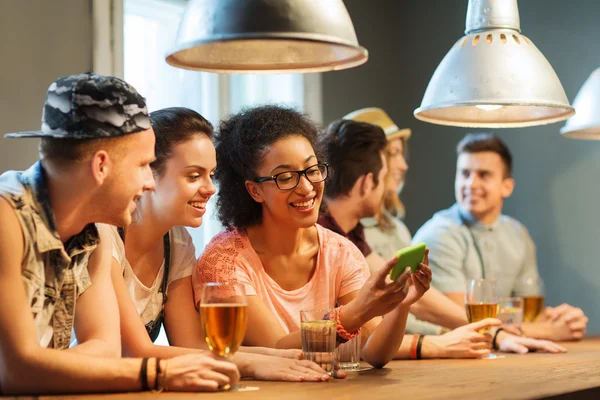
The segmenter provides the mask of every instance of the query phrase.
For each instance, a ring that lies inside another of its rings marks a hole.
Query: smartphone
[[[393,267],[390,273],[390,278],[395,281],[402,273],[407,266],[411,268],[411,273],[415,273],[419,266],[419,264],[423,262],[426,248],[426,243],[419,243],[414,245],[407,247],[397,251],[395,255],[399,258],[397,264]]]

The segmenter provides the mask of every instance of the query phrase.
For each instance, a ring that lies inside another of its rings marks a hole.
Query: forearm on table
[[[163,359],[168,359],[189,354],[198,353],[210,353],[210,350],[206,349],[195,349],[170,346],[161,346],[152,344],[145,349],[142,353],[133,355],[139,357],[153,357]],[[252,363],[261,355],[254,354],[250,352],[237,351],[234,355],[232,360],[238,368],[242,377],[253,377]],[[265,351],[268,349],[262,348],[256,348]],[[246,351],[252,347],[245,347]]]
[[[431,335],[419,335],[424,337],[421,340],[421,344],[420,359],[427,359],[442,358],[442,350],[431,341]],[[398,359],[411,359],[412,355],[413,341],[415,340],[415,335],[411,334],[404,335],[404,339],[399,349],[395,358]],[[417,336],[416,340],[418,340]]]
[[[415,335],[411,334],[405,334],[404,333],[402,342],[396,354],[395,359],[410,359],[411,357],[411,353],[412,341]]]
[[[376,368],[382,368],[397,355],[403,341],[409,307],[404,307],[400,306],[387,314],[375,329],[369,336],[361,352],[361,358]]]
[[[545,327],[540,324],[541,323],[535,322],[524,322],[521,327],[521,330],[524,336],[525,336],[537,339],[544,339],[549,340],[551,336],[551,332],[549,331],[547,326]]]
[[[168,346],[156,345],[150,342],[150,344],[138,347],[125,352],[124,356],[133,357],[155,357],[163,359],[167,359],[189,354],[209,352],[209,349],[198,349],[174,346]]]
[[[97,357],[59,350],[45,349],[37,349],[26,355],[22,354],[19,359],[13,362],[4,361],[5,366],[2,372],[1,385],[3,394],[76,393],[114,392],[141,391],[140,369],[142,360],[138,359]],[[155,363],[153,368],[148,367],[148,375],[149,381],[153,382],[155,374]]]
[[[273,355],[273,354],[275,350],[271,348],[262,346],[241,346],[238,351],[239,352],[253,354],[265,355],[269,356]],[[296,347],[291,347],[294,348]]]
[[[295,331],[283,337],[277,341],[275,348],[282,349],[298,349],[302,348],[301,331]]]

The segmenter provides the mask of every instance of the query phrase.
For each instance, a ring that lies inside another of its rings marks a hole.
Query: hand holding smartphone
[[[399,277],[407,266],[411,268],[411,273],[415,273],[419,269],[419,264],[423,262],[425,253],[427,247],[425,243],[419,243],[414,245],[401,249],[396,252],[398,259],[397,263],[390,272],[390,277],[394,282]]]

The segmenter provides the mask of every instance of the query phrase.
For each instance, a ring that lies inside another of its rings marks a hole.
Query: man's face
[[[496,152],[462,153],[458,155],[455,183],[455,193],[456,199],[462,210],[469,213],[479,220],[484,220],[489,216],[495,216],[501,212],[503,200],[511,195],[514,187],[514,181],[507,174],[506,167],[501,157]]]
[[[371,217],[376,215],[380,210],[384,195],[385,187],[385,180],[388,170],[385,154],[382,150],[380,155],[382,162],[382,167],[377,176],[377,184],[373,178],[373,180],[370,192],[366,194],[364,201],[363,213],[362,217]]]
[[[113,225],[124,227],[131,223],[133,213],[137,206],[137,202],[145,191],[154,190],[154,180],[150,164],[155,159],[154,155],[155,135],[151,128],[141,132],[133,134],[124,142],[118,152],[119,156],[115,155],[111,156],[114,167],[106,181],[104,191],[105,195],[106,216]]]

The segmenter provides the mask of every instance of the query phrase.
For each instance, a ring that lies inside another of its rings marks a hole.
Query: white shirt
[[[162,307],[162,295],[158,292],[162,284],[164,272],[164,260],[161,266],[152,285],[148,287],[138,280],[125,256],[125,248],[116,227],[111,227],[111,234],[113,245],[113,258],[120,264],[124,279],[129,293],[144,324],[146,324],[157,317]],[[169,230],[171,259],[167,287],[173,282],[186,277],[191,276],[193,268],[196,262],[195,251],[191,236],[185,228],[177,226]]]
[[[450,208],[438,212],[420,228],[413,238],[414,243],[425,242],[430,250],[429,255],[429,265],[433,273],[433,286],[446,293],[465,291],[465,280],[482,278],[485,270],[485,277],[497,279],[499,296],[504,297],[516,292],[523,295],[527,289],[524,285],[525,278],[535,278],[538,274],[535,245],[526,228],[514,218],[502,215],[492,224],[487,225],[462,212],[456,203]],[[481,260],[477,252],[478,247],[481,254]]]

